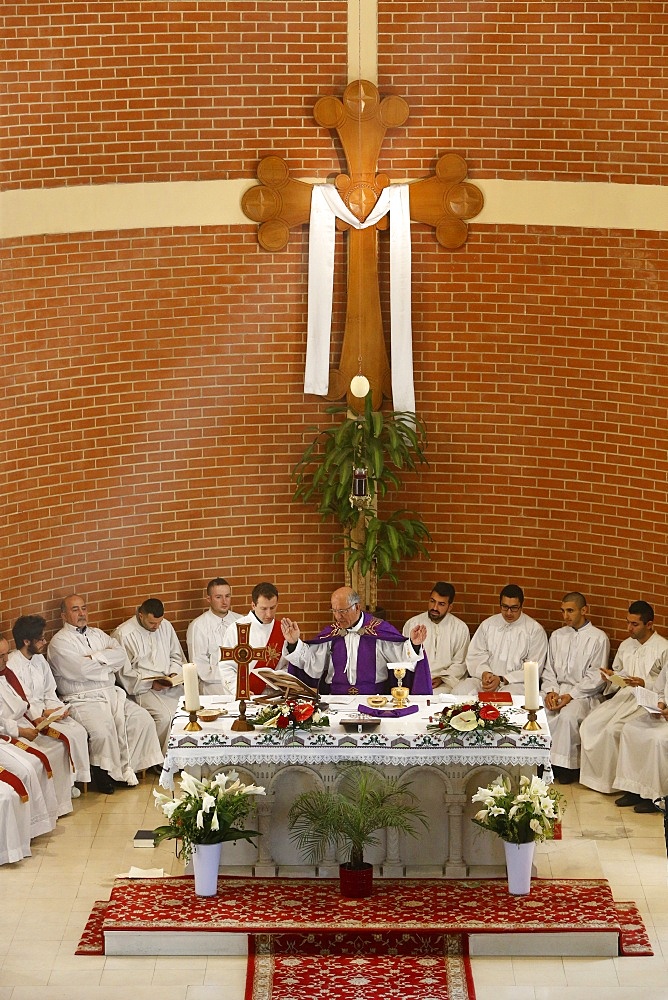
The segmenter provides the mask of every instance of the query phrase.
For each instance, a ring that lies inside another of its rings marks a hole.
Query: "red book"
[[[504,692],[498,691],[496,692],[478,692],[478,701],[482,703],[508,703],[512,704],[513,699],[510,692]]]

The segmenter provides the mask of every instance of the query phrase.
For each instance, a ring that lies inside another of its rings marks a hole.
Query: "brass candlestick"
[[[189,722],[185,727],[185,731],[193,732],[196,731],[201,731],[202,727],[197,720],[197,712],[201,710],[201,705],[198,709],[192,710],[188,710],[189,716]]]
[[[523,727],[523,731],[537,731],[541,730],[541,726],[537,722],[538,709],[527,709],[525,705],[521,708],[528,713],[528,721]]]

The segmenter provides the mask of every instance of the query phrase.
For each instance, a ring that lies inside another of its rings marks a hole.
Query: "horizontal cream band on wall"
[[[81,185],[57,188],[12,190],[0,193],[0,238],[7,239],[40,235],[139,229],[253,225],[242,213],[240,203],[243,192],[258,182],[253,179],[135,184]],[[482,180],[470,177],[485,195],[485,205],[481,213],[469,224],[550,226],[668,231],[668,186],[654,185],[536,181]],[[319,182],[314,178],[299,178],[311,182]]]

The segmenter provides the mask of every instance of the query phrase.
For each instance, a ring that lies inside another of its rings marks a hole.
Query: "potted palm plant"
[[[396,829],[413,837],[417,836],[416,822],[427,828],[426,816],[416,803],[416,797],[410,788],[411,782],[402,776],[385,776],[366,764],[345,766],[342,780],[335,792],[313,789],[303,793],[296,798],[289,812],[290,837],[309,862],[317,864],[322,861],[329,846],[348,859],[340,864],[340,889],[343,896],[356,898],[372,895],[373,865],[364,861],[364,849],[379,843],[378,831],[384,828]]]

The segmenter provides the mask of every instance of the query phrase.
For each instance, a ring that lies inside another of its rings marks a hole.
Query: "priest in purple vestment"
[[[430,670],[422,645],[426,635],[425,625],[414,626],[408,640],[388,622],[362,611],[359,594],[346,586],[332,593],[331,604],[334,622],[322,630],[314,639],[303,642],[298,624],[287,618],[282,619],[281,624],[285,640],[283,654],[289,663],[289,671],[312,687],[318,686],[322,693],[341,694],[388,694],[397,681],[388,671],[387,662],[404,662],[408,671],[402,683],[415,694],[431,694],[432,690]]]

